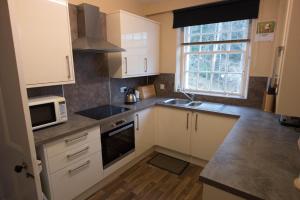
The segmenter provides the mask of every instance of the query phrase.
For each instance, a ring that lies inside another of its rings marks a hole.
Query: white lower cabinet
[[[99,153],[94,153],[89,157],[81,160],[76,163],[61,170],[52,175],[51,176],[51,180],[53,191],[53,199],[58,200],[70,200],[82,193],[101,180],[102,176],[101,170],[102,166],[99,157]]]
[[[162,147],[199,158],[203,160],[210,160],[213,155],[224,140],[227,135],[234,125],[238,118],[223,116],[223,115],[200,112],[193,112],[185,110],[166,107],[158,107],[156,118],[157,128],[157,144]]]
[[[156,108],[149,108],[136,113],[135,117],[135,129],[136,127],[135,134],[135,141],[136,147],[135,145],[136,156],[139,156],[154,146],[155,142],[155,116],[154,109]]]
[[[193,130],[191,136],[191,155],[198,158],[205,160],[210,160],[218,148],[223,142],[225,138],[232,128],[237,120],[236,118],[224,116],[216,114],[213,114],[196,112],[193,115],[193,126],[192,124]]]
[[[49,199],[54,200],[69,200],[73,199],[103,179],[102,155],[101,152],[100,127],[96,127],[83,131],[56,141],[44,145],[38,149],[39,156],[44,166],[41,174],[43,189]]]
[[[178,109],[174,108],[162,107],[157,107],[157,144],[162,147],[186,154],[189,154],[190,139],[191,125],[192,112]]]

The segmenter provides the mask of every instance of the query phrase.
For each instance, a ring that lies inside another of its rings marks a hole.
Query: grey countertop
[[[114,105],[126,107],[130,108],[130,110],[101,120],[96,120],[85,117],[80,115],[74,114],[70,115],[68,121],[64,123],[50,127],[39,130],[33,132],[34,134],[35,145],[38,146],[45,144],[75,133],[78,132],[82,131],[95,126],[100,126],[101,123],[105,123],[121,116],[131,114],[144,109],[155,105],[155,104],[164,99],[158,98],[151,98],[153,99],[148,99],[137,103],[133,105],[128,105],[120,103],[118,104],[114,104]]]
[[[264,112],[257,109],[225,105],[217,111],[202,110],[175,106],[180,109],[188,109],[203,112],[212,112],[225,115],[229,115],[240,118],[237,122],[215,154],[201,173],[200,180],[205,183],[248,199],[287,200],[300,200],[300,191],[296,190],[293,185],[294,178],[298,176],[300,172],[300,153],[297,147],[297,141],[300,135],[293,129],[279,125],[278,118],[276,115]],[[130,111],[99,121],[76,115],[72,115],[66,123],[34,132],[35,142],[37,146],[60,138],[91,127],[99,125],[116,117],[133,113],[155,105],[168,106],[175,107],[161,103],[165,98],[152,98],[133,105],[115,104],[116,105],[127,107],[131,109]]]

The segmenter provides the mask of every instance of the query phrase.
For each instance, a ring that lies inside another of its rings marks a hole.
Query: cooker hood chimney
[[[73,43],[73,50],[77,51],[92,52],[99,53],[118,52],[125,51],[125,50],[115,45],[108,42],[101,37],[101,29],[106,27],[101,27],[101,18],[98,7],[87,4],[80,4],[77,8],[77,13],[78,37]]]

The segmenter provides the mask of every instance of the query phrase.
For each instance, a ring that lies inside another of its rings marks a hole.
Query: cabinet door
[[[193,129],[191,139],[191,155],[198,158],[205,160],[210,160],[211,158],[218,148],[223,142],[225,138],[232,128],[237,120],[236,118],[231,117],[227,117],[219,115],[204,113],[193,113],[193,123],[192,125]]]
[[[25,1],[15,1],[15,14],[18,25],[17,29],[19,38],[18,44],[21,50],[21,57],[23,69],[28,87],[52,85],[60,83],[69,83],[74,82],[74,75],[73,60],[71,42],[69,18],[67,1],[63,0],[55,1],[31,0],[27,0]]]
[[[51,176],[52,183],[51,183],[53,190],[53,195],[50,199],[57,200],[69,200],[73,199],[97,183],[102,179],[103,175],[101,162],[100,157],[102,153],[98,152],[91,155],[91,156],[61,170],[52,175]]]
[[[128,77],[132,76],[136,76],[145,75],[145,64],[144,60],[146,56],[147,52],[147,38],[146,25],[145,20],[141,18],[125,12],[121,12],[120,16],[121,18],[120,22],[121,24],[121,47],[127,50],[123,53],[123,57],[125,62],[123,66],[124,71],[123,75]]]
[[[137,113],[136,112],[136,117],[135,121],[136,127],[135,137],[136,143],[136,155],[138,156],[150,149],[150,148],[154,146],[155,140],[155,117],[154,108],[150,108]]]
[[[189,154],[191,123],[192,113],[188,111],[170,108],[162,107],[158,107],[157,112],[157,126],[158,136],[157,134],[158,139],[157,141],[160,146],[179,152],[186,154]]]
[[[147,24],[148,24],[147,29],[147,37],[148,35],[147,44],[147,48],[146,67],[146,73],[149,74],[159,74],[159,42],[160,28],[159,24],[152,22],[153,21],[148,21]]]

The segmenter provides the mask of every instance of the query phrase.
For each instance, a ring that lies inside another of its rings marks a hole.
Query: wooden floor
[[[88,200],[101,200],[105,199],[110,200],[130,200],[132,199],[137,200],[141,199],[148,200],[167,200],[176,200],[174,199],[182,200],[186,200],[193,199],[202,200],[202,185],[199,181],[199,175],[202,169],[203,168],[190,164],[189,166],[182,175],[179,176],[166,171],[155,167],[147,163],[148,160],[152,158],[155,154],[153,154],[146,158],[122,174],[119,178],[108,185],[89,198]]]

